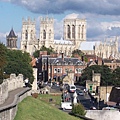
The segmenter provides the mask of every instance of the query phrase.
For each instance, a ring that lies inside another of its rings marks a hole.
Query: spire
[[[9,37],[17,37],[14,32],[13,27],[12,28],[8,36]]]

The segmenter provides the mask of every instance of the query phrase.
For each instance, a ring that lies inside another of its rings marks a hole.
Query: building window
[[[51,29],[49,32],[49,39],[51,39]]]
[[[72,38],[75,38],[75,27],[76,26],[72,25]]]
[[[32,35],[33,37],[33,30],[31,30],[31,37],[30,35],[31,39],[33,39]]]
[[[28,38],[28,31],[26,29],[25,36],[26,41]]]
[[[67,37],[70,38],[70,26],[68,24],[67,29]]]
[[[80,32],[81,34],[80,28],[81,30],[81,25],[79,25],[78,30],[78,38],[80,38]]]
[[[46,39],[46,31],[44,29],[43,34],[43,39]]]
[[[81,32],[82,35],[81,36],[83,40],[84,30],[84,24],[82,27],[82,34]]]
[[[57,68],[54,68],[54,73],[57,73]]]
[[[58,68],[58,73],[61,73],[61,68]]]

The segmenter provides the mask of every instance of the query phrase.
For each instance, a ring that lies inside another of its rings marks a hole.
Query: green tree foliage
[[[77,50],[72,51],[72,57],[74,57],[76,55],[80,56],[81,58],[82,59],[87,62],[89,60],[87,58],[81,50],[75,49]]]
[[[16,75],[21,74],[23,74],[24,78],[24,79],[29,78],[30,82],[32,83],[34,79],[33,74],[32,66],[30,64],[31,59],[28,53],[24,52],[23,54],[22,51],[18,50],[7,50],[7,55],[6,53],[7,57],[7,63],[4,69],[4,70],[6,73],[7,74],[15,73]]]
[[[7,61],[6,60],[6,52],[7,48],[5,47],[6,46],[1,43],[0,44],[0,83],[2,83],[4,76],[4,70],[3,69]]]
[[[80,103],[76,104],[73,104],[72,109],[72,113],[76,115],[80,115],[85,116],[86,113],[85,110],[84,106]]]
[[[47,54],[50,55],[50,53],[54,52],[53,48],[52,47],[48,48],[44,46],[43,45],[40,49],[40,50],[35,51],[33,54],[34,57],[37,58],[39,57],[40,51],[47,51]]]
[[[113,84],[116,86],[120,86],[120,67],[117,67],[113,72]]]
[[[94,73],[100,73],[101,75],[101,85],[107,85],[105,84],[110,85],[114,84],[113,83],[112,77],[113,79],[113,77],[111,69],[107,66],[105,65],[93,65],[89,67],[87,67],[85,68],[82,73],[81,78],[81,82],[82,80],[85,84],[85,80],[92,80],[92,71],[94,71]]]

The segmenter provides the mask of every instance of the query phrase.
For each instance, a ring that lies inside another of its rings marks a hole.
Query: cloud
[[[6,44],[6,34],[8,33],[0,33],[0,43]]]
[[[46,14],[48,12],[54,14],[59,14],[64,13],[68,11],[73,11],[81,13],[90,13],[104,15],[120,15],[120,7],[119,0],[96,0],[98,1],[94,0],[63,0],[65,1],[61,0],[1,0],[4,1],[11,2],[11,3],[19,5],[23,7],[24,7],[30,11],[35,13]]]

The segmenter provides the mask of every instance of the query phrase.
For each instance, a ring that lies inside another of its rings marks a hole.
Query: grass
[[[80,120],[80,118],[74,117],[62,111],[51,105],[49,105],[54,103],[55,105],[59,105],[60,101],[60,96],[46,95],[39,95],[37,99],[30,96],[26,98],[20,103],[18,105],[18,109],[17,114],[14,120]],[[51,102],[49,102],[49,98],[51,98],[54,100]]]

